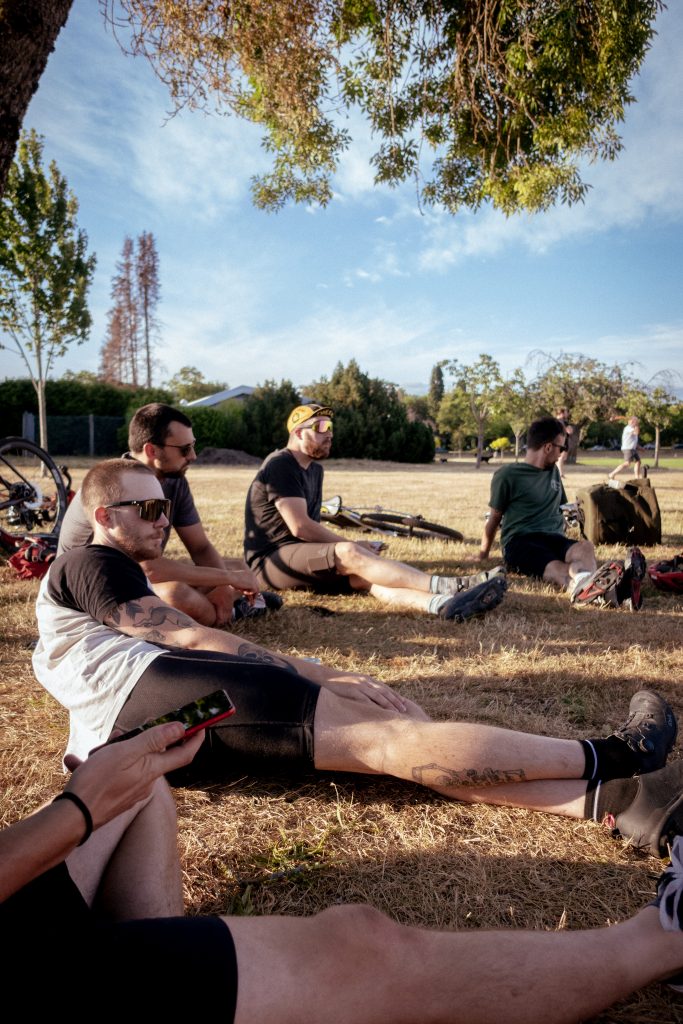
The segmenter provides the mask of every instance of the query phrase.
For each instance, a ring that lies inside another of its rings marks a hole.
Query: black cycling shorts
[[[190,765],[168,775],[173,785],[193,784],[202,781],[219,781],[227,775],[309,770],[313,768],[313,725],[319,690],[318,685],[304,679],[284,663],[278,664],[278,655],[261,652],[258,660],[247,660],[219,652],[175,650],[164,652],[150,664],[138,681],[118,716],[115,729],[129,730],[221,688],[227,691],[236,708],[236,713],[217,726],[207,729],[207,738]]]
[[[523,575],[542,579],[545,569],[549,562],[557,560],[563,562],[570,547],[577,542],[561,534],[535,533],[527,534],[516,534],[506,545],[503,553],[506,565],[509,570]]]
[[[19,1003],[50,1018],[65,1019],[75,1016],[97,1017],[108,1007],[114,1017],[140,1019],[143,1011],[153,1019],[176,1020],[187,1014],[187,1019],[206,1009],[215,1011],[221,1021],[233,1022],[237,996],[237,962],[233,938],[227,925],[219,917],[165,918],[115,923],[97,922],[63,863],[35,879],[0,906],[0,933],[3,938],[3,975]]]

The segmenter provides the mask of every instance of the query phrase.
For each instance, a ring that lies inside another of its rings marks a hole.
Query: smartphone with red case
[[[181,721],[186,729],[182,742],[199,731],[213,725],[234,714],[236,709],[225,689],[219,689],[188,704],[174,711],[169,712],[153,720],[146,722],[140,726],[112,738],[107,742],[112,743],[131,738],[152,727],[174,721]]]

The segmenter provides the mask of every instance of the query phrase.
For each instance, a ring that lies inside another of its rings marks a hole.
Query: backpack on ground
[[[616,488],[605,484],[598,484],[577,493],[577,500],[580,504],[584,515],[583,535],[594,544],[654,545],[661,543],[661,515],[655,491],[648,479],[633,479],[626,482],[623,487]]]

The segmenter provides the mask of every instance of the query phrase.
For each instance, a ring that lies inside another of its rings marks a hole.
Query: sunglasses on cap
[[[163,499],[153,498],[137,500],[128,500],[117,502],[104,507],[108,509],[133,506],[138,508],[140,518],[149,522],[155,522],[163,515],[169,517],[171,506],[171,500],[166,498]]]
[[[331,419],[326,419],[324,420],[319,420],[309,426],[302,428],[305,429],[309,429],[319,434],[333,431],[333,425]]]

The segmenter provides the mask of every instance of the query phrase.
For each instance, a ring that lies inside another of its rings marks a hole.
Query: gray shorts
[[[633,449],[627,450],[622,450],[623,461],[629,463],[638,463],[641,461],[637,450]]]
[[[253,566],[262,589],[312,589],[321,593],[332,594],[344,594],[352,592],[348,578],[338,573],[335,567],[335,553],[336,543],[296,542],[282,545],[263,560],[258,567]]]

